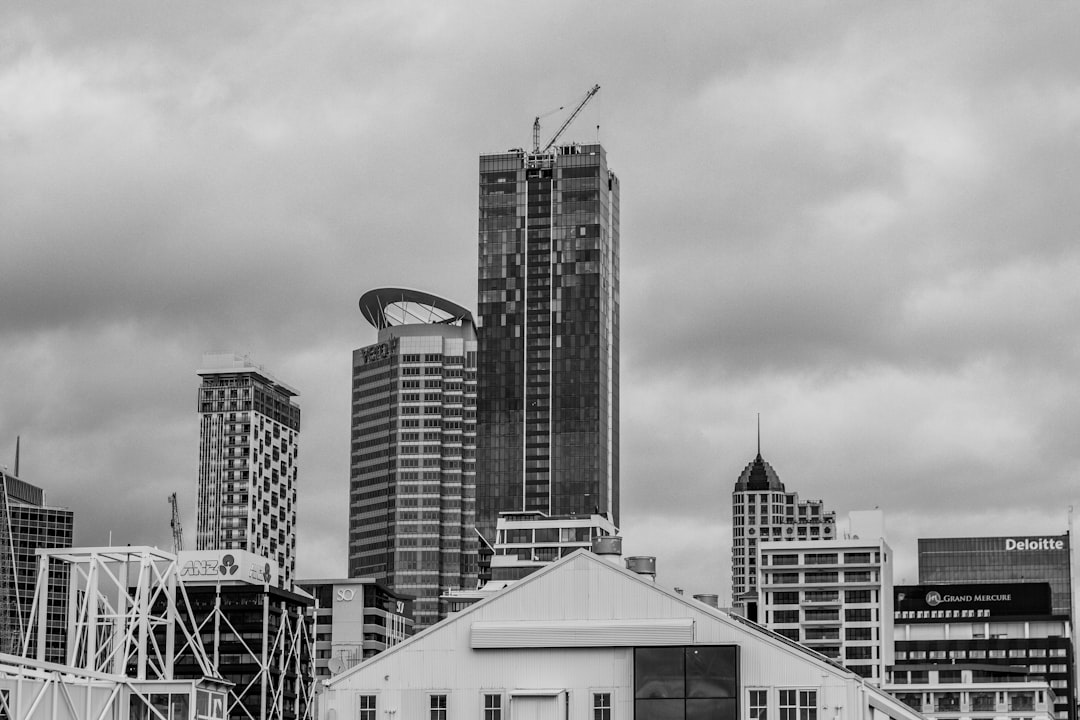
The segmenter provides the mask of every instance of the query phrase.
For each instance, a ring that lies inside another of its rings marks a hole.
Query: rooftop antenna
[[[15,477],[20,477],[19,467],[20,465],[20,445],[21,437],[17,435],[15,455],[14,472]]]
[[[761,443],[760,420],[760,413],[757,413],[757,453],[760,457]]]

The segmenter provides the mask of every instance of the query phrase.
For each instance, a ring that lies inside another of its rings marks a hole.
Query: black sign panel
[[[900,621],[941,621],[1018,616],[1051,615],[1051,584],[1044,582],[1028,583],[958,584],[899,586],[894,587],[894,619]]]

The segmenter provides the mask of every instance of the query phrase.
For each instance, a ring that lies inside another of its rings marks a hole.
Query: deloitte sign
[[[1065,549],[1065,545],[1062,539],[1051,537],[1046,537],[1042,538],[1005,538],[1005,551],[1059,551]]]

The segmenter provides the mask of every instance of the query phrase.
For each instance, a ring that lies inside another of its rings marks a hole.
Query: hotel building
[[[297,462],[300,409],[292,400],[298,392],[246,357],[228,354],[204,356],[198,399],[200,419],[197,537],[197,550],[241,550],[268,558],[278,566],[281,588],[290,589],[295,576],[296,542]]]
[[[382,288],[366,292],[359,302],[363,315],[378,331],[378,342],[353,352],[348,575],[352,578],[371,578],[402,594],[412,596],[416,629],[422,629],[440,620],[439,596],[446,592],[477,587],[477,537],[474,528],[477,381],[477,341],[471,313],[461,306],[425,292],[395,288]]]
[[[499,513],[541,513],[546,518],[600,515],[619,525],[619,183],[600,144],[568,144],[530,151],[519,149],[479,157],[479,245],[477,475],[477,529],[487,543],[482,550],[488,558],[494,547]]]
[[[987,717],[1023,720],[1030,718],[1075,719],[1075,691],[1071,669],[1074,665],[1070,618],[1052,611],[1050,583],[1043,582],[980,584],[929,584],[895,587],[894,614],[895,662],[886,688],[904,702],[930,717],[950,719]]]

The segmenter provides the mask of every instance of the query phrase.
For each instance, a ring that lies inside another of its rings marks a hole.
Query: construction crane
[[[565,105],[536,116],[534,120],[533,131],[533,141],[532,146],[534,152],[539,152],[540,134],[540,120],[564,109]]]
[[[534,122],[533,132],[534,138],[534,152],[545,152],[553,146],[557,140],[585,106],[600,89],[599,83],[592,87],[586,94],[560,128],[556,131],[545,145],[541,148],[539,144],[539,119],[544,116],[538,116]]]
[[[174,491],[168,498],[172,511],[170,525],[172,532],[174,553],[179,552],[183,550],[183,533],[178,506],[177,496]]]

